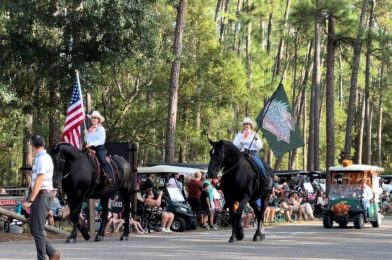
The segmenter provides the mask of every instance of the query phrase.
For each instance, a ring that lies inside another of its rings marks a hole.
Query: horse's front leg
[[[79,216],[81,208],[81,204],[71,203],[71,202],[69,203],[70,209],[70,218],[73,225],[72,231],[68,238],[67,237],[66,243],[76,243],[77,239],[77,230],[79,218]],[[76,201],[74,200],[69,200],[72,201]]]
[[[244,197],[239,203],[237,208],[235,210],[233,206],[233,212],[231,215],[233,218],[233,224],[232,235],[229,241],[230,243],[235,241],[236,240],[240,241],[243,240],[244,236],[244,233],[243,228],[241,223],[241,219],[242,213],[245,207],[249,200],[249,198],[248,196],[244,196]]]
[[[101,205],[102,209],[101,216],[101,222],[99,230],[95,238],[95,241],[100,241],[104,240],[104,232],[105,228],[108,218],[108,207],[109,197],[102,197],[101,200]]]
[[[253,241],[255,242],[259,240],[259,238],[261,242],[264,238],[265,240],[265,232],[263,228],[263,218],[268,201],[268,199],[262,198],[262,204],[260,208],[258,206],[256,201],[250,203],[250,204],[253,209],[257,219],[257,228],[255,233],[253,237]]]
[[[125,192],[122,192],[121,195],[123,199],[124,217],[124,228],[123,233],[120,238],[121,242],[123,240],[128,240],[129,238],[129,228],[130,210],[130,198],[129,193]]]

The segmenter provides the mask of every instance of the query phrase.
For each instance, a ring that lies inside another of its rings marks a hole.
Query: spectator
[[[270,223],[274,222],[276,210],[277,199],[278,199],[276,195],[272,194],[274,195],[271,195],[269,200],[268,205],[265,210],[264,215],[263,223]]]
[[[298,192],[297,191],[293,191],[289,199],[289,205],[291,205],[292,210],[292,214],[295,213],[297,213],[298,220],[301,221],[303,220],[303,207],[301,206],[302,198],[298,196]]]
[[[292,208],[290,204],[289,206],[289,200],[288,195],[289,197],[289,192],[287,191],[285,191],[281,196],[279,201],[281,210],[283,210],[283,213],[287,221],[292,222],[291,216],[292,214]]]
[[[217,229],[219,228],[215,225],[214,224],[215,208],[216,208],[214,200],[214,188],[212,184],[211,183],[212,180],[208,178],[203,183],[203,185],[206,184],[208,185],[208,189],[210,204],[209,202],[210,207],[208,221],[211,228]],[[216,192],[216,189],[215,190]]]
[[[188,188],[188,201],[191,207],[193,212],[199,217],[200,213],[200,197],[202,190],[202,182],[200,181],[201,177],[201,173],[200,172],[196,172],[193,179],[189,181],[187,188]],[[202,223],[202,219],[199,219],[199,222]]]
[[[148,174],[146,179],[145,181],[141,187],[141,192],[142,194],[146,193],[147,190],[151,188],[154,188],[154,182],[155,176],[151,174]]]
[[[140,222],[132,218],[132,216],[130,216],[130,224],[135,232],[135,233],[139,234],[143,234],[145,233],[143,229],[143,227],[142,227]]]
[[[373,193],[370,187],[367,183],[367,180],[368,179],[364,178],[360,180],[360,183],[362,187],[362,202],[364,209],[366,209],[370,207],[370,200],[373,199]]]
[[[172,173],[172,177],[169,180],[167,184],[167,187],[178,188],[182,191],[183,185],[179,178],[180,178],[180,174],[178,173],[174,173],[173,175]]]
[[[254,211],[252,207],[250,207],[249,202],[245,207],[242,214],[241,219],[242,220],[244,224],[244,228],[251,228],[254,226],[250,223],[252,223],[252,221],[255,217]]]
[[[170,212],[166,212],[160,207],[162,198],[162,191],[160,191],[159,190],[157,199],[154,199],[154,196],[152,188],[148,188],[144,202],[145,206],[145,210],[151,215],[150,219],[155,219],[159,217],[161,218],[160,223],[161,221],[161,231],[169,233],[173,232],[170,229],[170,228],[174,219],[174,214]]]
[[[313,210],[309,202],[308,195],[309,194],[305,191],[302,198],[301,204],[303,212],[303,217],[304,215],[305,220],[313,220],[315,219],[313,214]]]
[[[110,230],[115,233],[118,233],[120,229],[123,225],[125,221],[124,220],[120,218],[118,213],[113,213],[109,211],[108,216],[108,221],[105,227],[105,233],[109,233],[110,231]]]
[[[48,215],[48,219],[49,225],[54,226],[54,217],[62,217],[62,207],[59,200],[57,196],[57,190],[54,190],[53,195],[54,196],[52,206],[53,207],[49,210]]]
[[[200,214],[202,222],[203,228],[209,229],[207,222],[210,215],[210,212],[211,204],[208,189],[209,191],[209,184],[207,183],[203,183],[203,190],[201,193],[200,199],[201,205]]]

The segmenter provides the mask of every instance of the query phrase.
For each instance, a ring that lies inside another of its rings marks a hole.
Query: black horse
[[[264,213],[268,203],[270,192],[264,191],[265,184],[265,180],[259,176],[260,174],[254,168],[246,156],[240,152],[240,150],[230,142],[221,140],[216,142],[209,141],[213,147],[210,153],[210,160],[208,170],[208,176],[211,178],[217,178],[218,173],[222,170],[221,185],[225,200],[225,208],[229,208],[232,225],[232,234],[229,241],[230,243],[239,240],[243,240],[244,234],[241,222],[241,216],[244,208],[248,202],[253,209],[257,218],[257,230],[253,237],[253,241],[264,240],[265,234],[262,225]],[[261,199],[261,207],[258,206],[257,199]],[[238,207],[234,206],[238,201]]]
[[[126,160],[119,156],[112,156],[114,181],[112,187],[105,186],[105,182],[102,175],[101,180],[97,182],[98,174],[96,161],[85,152],[80,151],[72,146],[64,143],[55,146],[50,151],[54,164],[54,171],[53,182],[55,187],[63,190],[67,194],[67,198],[70,209],[70,217],[73,224],[73,229],[71,234],[66,241],[68,243],[76,243],[77,229],[78,228],[86,241],[91,239],[85,224],[79,222],[79,217],[81,210],[83,201],[88,198],[97,199],[101,199],[102,212],[101,216],[102,220],[99,230],[95,238],[95,241],[103,240],[105,223],[107,223],[108,205],[109,198],[118,191],[123,198],[124,216],[125,223],[123,233],[120,240],[128,240],[129,230],[130,198],[133,185],[132,174],[130,166]]]

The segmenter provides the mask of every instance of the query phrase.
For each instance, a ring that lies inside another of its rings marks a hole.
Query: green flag
[[[294,117],[292,109],[288,101],[286,93],[282,84],[280,84],[277,89],[260,112],[256,119],[258,126],[262,131],[268,142],[275,156],[280,156],[285,153],[300,147],[304,146],[304,141],[302,135]]]

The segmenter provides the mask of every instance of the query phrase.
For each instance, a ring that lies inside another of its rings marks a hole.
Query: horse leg
[[[237,219],[236,228],[236,237],[238,241],[239,241],[243,240],[244,236],[244,232],[241,221],[242,214],[244,209],[246,205],[249,201],[249,199],[247,196],[243,196],[245,197],[239,202],[239,205],[235,213],[235,219]]]
[[[100,241],[104,240],[104,232],[105,228],[108,218],[108,207],[109,197],[107,196],[101,198],[101,204],[102,208],[101,217],[101,222],[99,230],[95,238],[95,241]]]
[[[235,218],[234,209],[234,205],[232,205],[229,209],[230,218],[232,221],[232,234],[228,242],[231,243],[236,242],[237,238],[236,240],[235,232],[236,234],[235,229],[237,220]]]
[[[120,193],[123,199],[124,217],[124,222],[125,220],[124,226],[123,224],[124,229],[123,233],[120,238],[120,241],[129,239],[129,228],[130,210],[130,196],[128,192],[122,192]]]
[[[77,237],[77,229],[81,207],[81,203],[75,203],[72,201],[80,201],[71,199],[70,201],[69,199],[70,214],[71,214],[70,218],[73,224],[73,228],[71,233],[69,237],[67,238],[66,243],[76,243]]]
[[[262,204],[260,208],[258,206],[256,201],[250,203],[251,206],[254,210],[257,220],[257,228],[255,233],[253,237],[253,241],[255,242],[259,240],[259,237],[261,242],[264,238],[265,240],[265,233],[263,227],[263,218],[264,214],[268,201],[267,199],[263,198],[262,199]]]

